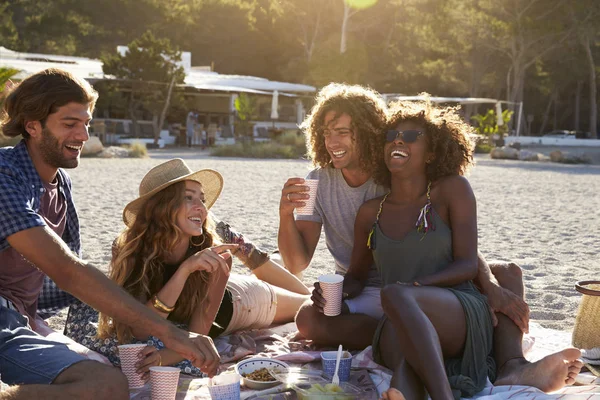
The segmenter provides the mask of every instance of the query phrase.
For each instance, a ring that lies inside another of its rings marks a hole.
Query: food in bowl
[[[276,380],[271,373],[270,369],[266,368],[261,368],[250,373],[242,374],[243,378],[249,379],[254,381],[265,382],[271,382],[276,381]]]
[[[255,357],[241,361],[235,366],[235,372],[242,376],[243,385],[251,389],[260,390],[272,387],[281,383],[272,375],[288,372],[289,367],[287,364],[281,361],[269,358],[259,357]]]

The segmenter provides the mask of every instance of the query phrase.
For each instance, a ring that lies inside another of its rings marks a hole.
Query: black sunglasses
[[[407,130],[403,131],[393,130],[388,130],[386,136],[386,142],[393,142],[398,138],[406,143],[412,143],[416,141],[419,136],[424,134],[424,131],[414,130]]]

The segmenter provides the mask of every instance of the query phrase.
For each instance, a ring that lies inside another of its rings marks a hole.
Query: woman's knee
[[[381,304],[384,311],[388,316],[391,311],[397,312],[401,312],[403,308],[402,305],[410,301],[414,300],[414,287],[408,285],[394,284],[388,284],[381,289]]]

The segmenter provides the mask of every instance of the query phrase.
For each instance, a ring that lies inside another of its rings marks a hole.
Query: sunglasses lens
[[[399,132],[396,130],[388,130],[386,137],[387,142],[393,142],[396,138]]]
[[[407,143],[411,143],[415,142],[420,133],[419,131],[415,130],[408,130],[403,132],[403,141]]]

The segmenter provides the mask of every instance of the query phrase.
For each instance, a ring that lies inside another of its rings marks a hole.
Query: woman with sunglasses
[[[382,279],[382,305],[386,314],[380,322],[373,345],[376,360],[394,370],[390,391],[384,397],[392,399],[400,395],[398,389],[409,399],[425,398],[425,389],[433,400],[473,396],[485,386],[488,375],[493,376],[495,368],[491,357],[493,326],[486,299],[472,284],[477,272],[477,225],[475,197],[469,183],[463,176],[472,161],[472,145],[468,136],[471,128],[459,117],[456,109],[434,107],[428,102],[405,102],[392,105],[389,111],[385,140],[381,140],[383,159],[373,178],[390,189],[386,196],[366,202],[359,211],[355,225],[355,243],[349,275],[359,282],[364,280],[369,267],[374,261]]]

